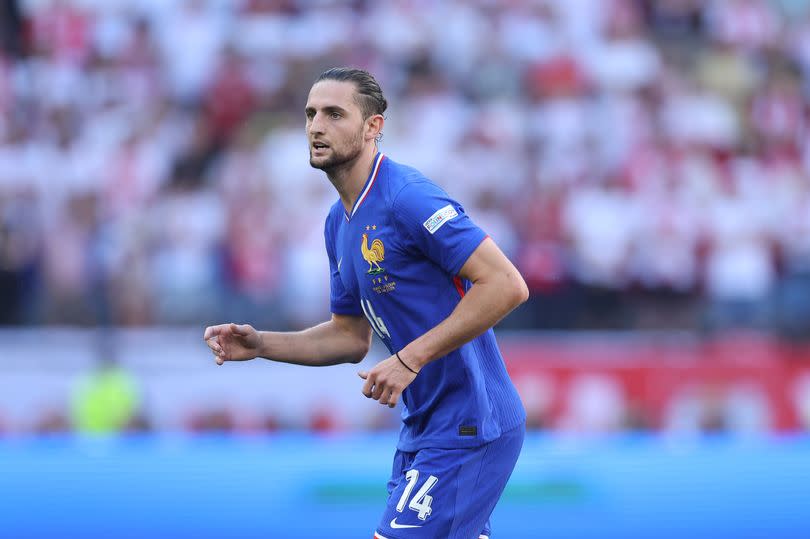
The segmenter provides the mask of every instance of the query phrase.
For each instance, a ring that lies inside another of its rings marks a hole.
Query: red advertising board
[[[523,398],[532,425],[586,432],[643,428],[666,429],[676,431],[723,431],[754,432],[766,430],[787,431],[810,428],[810,346],[793,344],[757,335],[730,335],[720,338],[702,339],[689,335],[618,336],[613,334],[505,341],[503,351],[511,374]]]

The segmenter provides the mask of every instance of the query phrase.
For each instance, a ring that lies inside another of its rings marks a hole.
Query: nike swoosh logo
[[[338,261],[337,266],[337,270],[340,271],[340,267],[342,262],[342,256]]]
[[[419,525],[407,525],[399,524],[396,522],[396,518],[395,516],[390,523],[390,527],[394,529],[416,528],[422,527]]]

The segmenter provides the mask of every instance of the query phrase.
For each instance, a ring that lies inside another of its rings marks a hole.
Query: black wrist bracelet
[[[407,369],[414,374],[418,374],[418,372],[409,367],[401,358],[399,355],[399,352],[396,352],[395,354],[398,359],[406,369]]]

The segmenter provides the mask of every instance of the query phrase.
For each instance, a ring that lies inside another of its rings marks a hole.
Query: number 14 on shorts
[[[395,509],[401,513],[404,509],[407,502],[409,510],[410,509],[416,511],[419,519],[424,521],[432,513],[431,505],[433,498],[428,493],[436,484],[438,480],[437,476],[430,475],[422,486],[411,499],[411,494],[417,484],[419,476],[419,472],[415,468],[407,471],[405,477],[408,483]],[[410,503],[408,503],[410,497]]]

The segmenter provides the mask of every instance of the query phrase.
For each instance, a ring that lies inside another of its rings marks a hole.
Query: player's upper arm
[[[459,276],[475,284],[488,283],[496,283],[503,294],[507,294],[516,306],[528,299],[529,294],[527,285],[517,269],[490,237],[486,237],[473,252],[466,261],[459,272]]]
[[[372,336],[372,331],[367,319],[363,316],[358,316],[338,314],[333,313],[331,319],[332,324],[339,332],[342,338],[345,338],[350,350],[350,356],[355,360],[352,362],[359,363],[364,358],[370,349]]]
[[[409,244],[449,274],[456,275],[465,261],[486,236],[483,230],[475,225],[458,202],[454,200],[442,189],[426,179],[407,182],[396,195],[392,203],[392,213],[399,233],[408,240]]]

